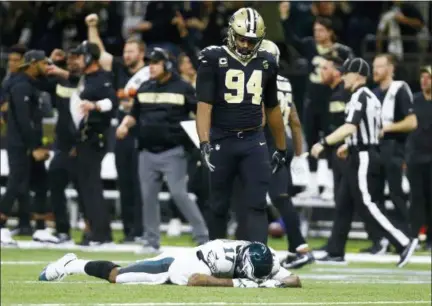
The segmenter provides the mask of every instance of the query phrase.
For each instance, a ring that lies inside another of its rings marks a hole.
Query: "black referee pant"
[[[417,237],[420,229],[423,225],[428,225],[428,241],[432,241],[432,237],[429,236],[432,228],[432,160],[424,160],[418,159],[416,160],[411,160],[408,164],[408,177],[410,184],[410,206],[409,211],[411,224],[411,228],[413,237]]]
[[[77,163],[79,192],[80,190],[82,197],[83,205],[85,209],[85,214],[89,222],[91,234],[90,235],[90,241],[101,242],[107,242],[112,240],[110,225],[110,208],[105,202],[103,196],[103,185],[101,177],[101,167],[102,161],[106,153],[106,146],[99,146],[97,141],[96,143],[89,140],[77,144]]]
[[[344,256],[345,252],[345,246],[351,226],[354,213],[356,209],[365,223],[369,223],[370,225],[383,231],[384,235],[396,248],[399,253],[411,242],[406,233],[394,226],[377,206],[376,202],[379,197],[379,189],[377,189],[380,172],[380,157],[377,149],[371,147],[370,149],[359,151],[355,149],[350,150],[347,162],[347,170],[343,175],[336,199],[336,214],[331,236],[328,243],[327,251],[330,256]]]

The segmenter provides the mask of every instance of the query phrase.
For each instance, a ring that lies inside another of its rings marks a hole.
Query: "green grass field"
[[[378,305],[431,305],[431,265],[411,264],[402,269],[398,269],[392,264],[365,264],[351,263],[347,266],[329,266],[314,264],[294,272],[302,277],[303,289],[246,289],[224,288],[191,288],[168,285],[162,286],[128,285],[113,285],[95,278],[79,276],[71,276],[59,283],[37,282],[38,275],[46,264],[62,256],[66,252],[59,250],[35,250],[1,249],[1,305],[31,304],[92,305],[212,305]],[[122,264],[143,258],[132,253],[101,253],[76,251],[79,258],[112,260]],[[186,236],[179,239],[164,238],[164,245],[191,245],[190,238]],[[347,248],[351,252],[355,252],[366,243],[351,240]],[[284,239],[272,239],[269,244],[276,249],[285,249]],[[311,245],[320,246],[324,240],[311,240]]]

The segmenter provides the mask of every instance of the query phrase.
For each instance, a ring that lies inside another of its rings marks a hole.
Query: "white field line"
[[[76,250],[90,252],[132,252],[139,251],[142,247],[139,245],[106,244],[105,245],[94,247],[85,247],[73,244],[62,244],[58,245],[54,244],[49,244],[32,241],[18,241],[18,249],[45,249],[66,250],[71,251]],[[397,263],[400,258],[398,255],[377,255],[365,254],[347,253],[345,259],[349,262],[358,262],[381,263]],[[431,256],[419,255],[413,255],[410,260],[411,263],[428,264],[432,264]],[[177,254],[192,248],[189,247],[162,246],[160,251],[168,252]],[[321,251],[314,251],[314,255],[318,258],[325,255],[325,252]],[[276,251],[277,255],[282,258],[286,256],[287,251]],[[2,246],[2,249],[13,248],[17,247]]]
[[[378,285],[383,284],[381,285],[400,284],[411,284],[416,285],[427,284],[431,284],[431,282],[426,280],[355,280],[350,279],[346,280],[334,280],[318,281],[314,283],[321,284],[329,283],[336,284],[374,284]],[[92,284],[109,284],[105,281],[70,281],[60,282],[26,281],[10,281],[7,283],[14,284],[21,284],[44,285],[73,285],[78,284],[83,285],[83,284],[87,285]],[[137,285],[145,286],[150,284],[134,283],[130,283],[128,284],[121,284],[122,286]],[[307,278],[310,279],[316,279],[314,278]]]
[[[294,302],[272,303],[273,302],[265,303],[251,303],[217,302],[193,303],[194,302],[177,303],[163,302],[158,303],[104,303],[90,304],[96,306],[148,306],[152,305],[159,306],[182,306],[203,305],[201,306],[210,305],[258,305],[256,306],[265,305],[273,305],[277,306],[292,305],[306,306],[323,305],[323,302]],[[369,301],[347,302],[325,302],[325,305],[402,305],[425,304],[430,304],[430,301],[419,300],[417,301]],[[15,306],[66,306],[87,305],[85,304],[72,303],[70,304],[12,304]]]
[[[1,261],[1,265],[39,265],[48,264],[54,261],[54,260],[52,261]],[[135,262],[132,260],[128,261],[122,260],[120,261],[115,261],[115,263],[122,264],[127,264]]]

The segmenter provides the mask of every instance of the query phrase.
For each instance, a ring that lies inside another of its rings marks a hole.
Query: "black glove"
[[[213,149],[209,142],[202,142],[200,145],[201,155],[202,161],[207,168],[212,172],[214,171],[215,167],[215,166],[210,163],[210,154]]]
[[[287,155],[287,151],[285,150],[277,150],[273,153],[272,157],[272,161],[271,164],[272,168],[272,172],[273,174],[280,170],[286,163]]]

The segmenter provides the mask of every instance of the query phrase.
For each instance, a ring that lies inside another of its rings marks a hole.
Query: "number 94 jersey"
[[[236,273],[236,266],[235,264],[241,248],[251,242],[246,241],[236,240],[225,240],[219,239],[207,243],[196,248],[198,258],[208,266],[212,276],[220,278],[244,278]],[[280,265],[278,258],[273,249],[271,249],[273,256],[273,269],[270,278],[280,280],[292,274]]]
[[[248,61],[242,61],[225,46],[211,46],[202,50],[199,56],[200,64],[198,71],[196,89],[198,101],[212,104],[212,116],[211,120],[212,126],[224,130],[241,130],[259,127],[262,123],[262,104],[270,108],[278,106],[277,93],[277,64],[275,59],[270,53],[261,50]]]

